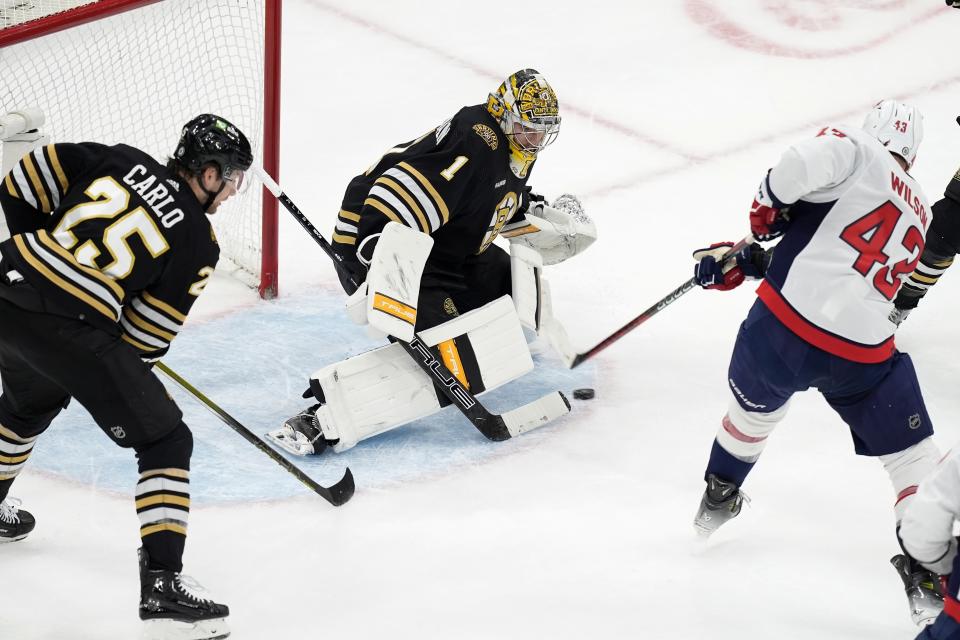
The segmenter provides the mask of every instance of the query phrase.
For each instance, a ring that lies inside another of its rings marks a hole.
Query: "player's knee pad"
[[[432,377],[423,372],[399,344],[390,344],[323,368],[311,375],[311,388],[322,403],[316,414],[325,438],[337,442],[333,447],[335,451],[347,450],[361,440],[435,413],[441,406]],[[422,340],[440,354],[439,358],[462,385],[475,394],[495,388],[532,370],[533,364],[517,315],[508,295],[421,333]]]
[[[193,448],[193,438],[190,430],[181,420],[175,428],[161,438],[134,447],[137,455],[139,469],[142,474],[145,470],[166,468],[189,469],[189,464]]]
[[[941,453],[932,438],[928,437],[918,443],[896,453],[878,456],[889,476],[895,492],[896,499],[894,508],[897,522],[901,520],[912,496],[916,493],[919,484],[937,465],[941,457]]]
[[[788,402],[775,411],[765,413],[761,412],[745,411],[735,397],[731,402],[727,413],[724,417],[716,438],[721,447],[737,459],[751,464],[757,460],[765,446],[768,437],[775,427],[783,418],[787,412]]]

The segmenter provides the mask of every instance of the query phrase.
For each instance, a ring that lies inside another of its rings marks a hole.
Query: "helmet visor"
[[[224,181],[232,184],[236,193],[241,194],[245,193],[249,188],[250,180],[246,178],[246,172],[237,168],[228,167],[226,171],[224,171],[223,176]]]

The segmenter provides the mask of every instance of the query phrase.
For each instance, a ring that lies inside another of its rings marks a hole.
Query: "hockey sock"
[[[902,520],[905,511],[921,480],[929,474],[936,466],[942,455],[938,448],[929,437],[897,453],[879,456],[880,461],[888,473],[896,495],[894,507],[897,524]]]
[[[725,481],[734,483],[740,488],[756,462],[746,462],[735,457],[724,449],[715,439],[704,477],[705,481],[710,474],[715,475]]]
[[[185,545],[190,504],[189,483],[189,464],[193,442],[190,430],[182,422],[171,433],[157,441],[137,447],[140,476],[136,489],[136,510],[141,523],[140,532],[142,543],[150,558],[149,569],[159,569],[180,572],[182,568],[182,558]]]
[[[10,487],[31,453],[37,436],[29,437],[23,437],[0,424],[0,501],[6,498]]]
[[[727,481],[741,485],[764,449],[768,436],[787,412],[787,403],[772,412],[745,411],[739,404],[736,399],[732,399],[727,414],[723,418],[715,440],[705,475],[714,474]]]

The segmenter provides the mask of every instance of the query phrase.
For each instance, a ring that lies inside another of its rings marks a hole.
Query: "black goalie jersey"
[[[0,185],[0,200],[12,237],[0,245],[4,274],[13,271],[11,281],[22,277],[40,293],[50,310],[81,319],[112,332],[117,332],[149,361],[163,356],[214,270],[220,252],[209,221],[188,185],[144,152],[126,145],[106,146],[94,143],[48,145],[37,149],[22,158]]]
[[[482,104],[463,108],[450,120],[419,138],[392,148],[372,167],[352,180],[347,188],[332,238],[334,249],[355,274],[362,274],[372,255],[372,243],[364,241],[374,238],[390,220],[432,235],[435,241],[430,260],[455,271],[467,256],[484,252],[502,231],[505,236],[524,233],[525,186],[530,172],[519,178],[510,170],[510,147],[497,122]]]

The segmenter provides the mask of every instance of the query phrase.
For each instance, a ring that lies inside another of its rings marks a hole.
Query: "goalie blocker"
[[[310,390],[320,403],[312,413],[305,412],[289,420],[279,429],[266,435],[289,452],[299,455],[319,453],[329,445],[337,452],[349,449],[360,441],[437,412],[449,403],[437,390],[432,380],[409,356],[399,344],[394,343],[322,368],[310,377]],[[500,386],[532,370],[533,364],[517,314],[509,296],[505,296],[433,328],[421,332],[420,336],[464,387],[475,395]]]

